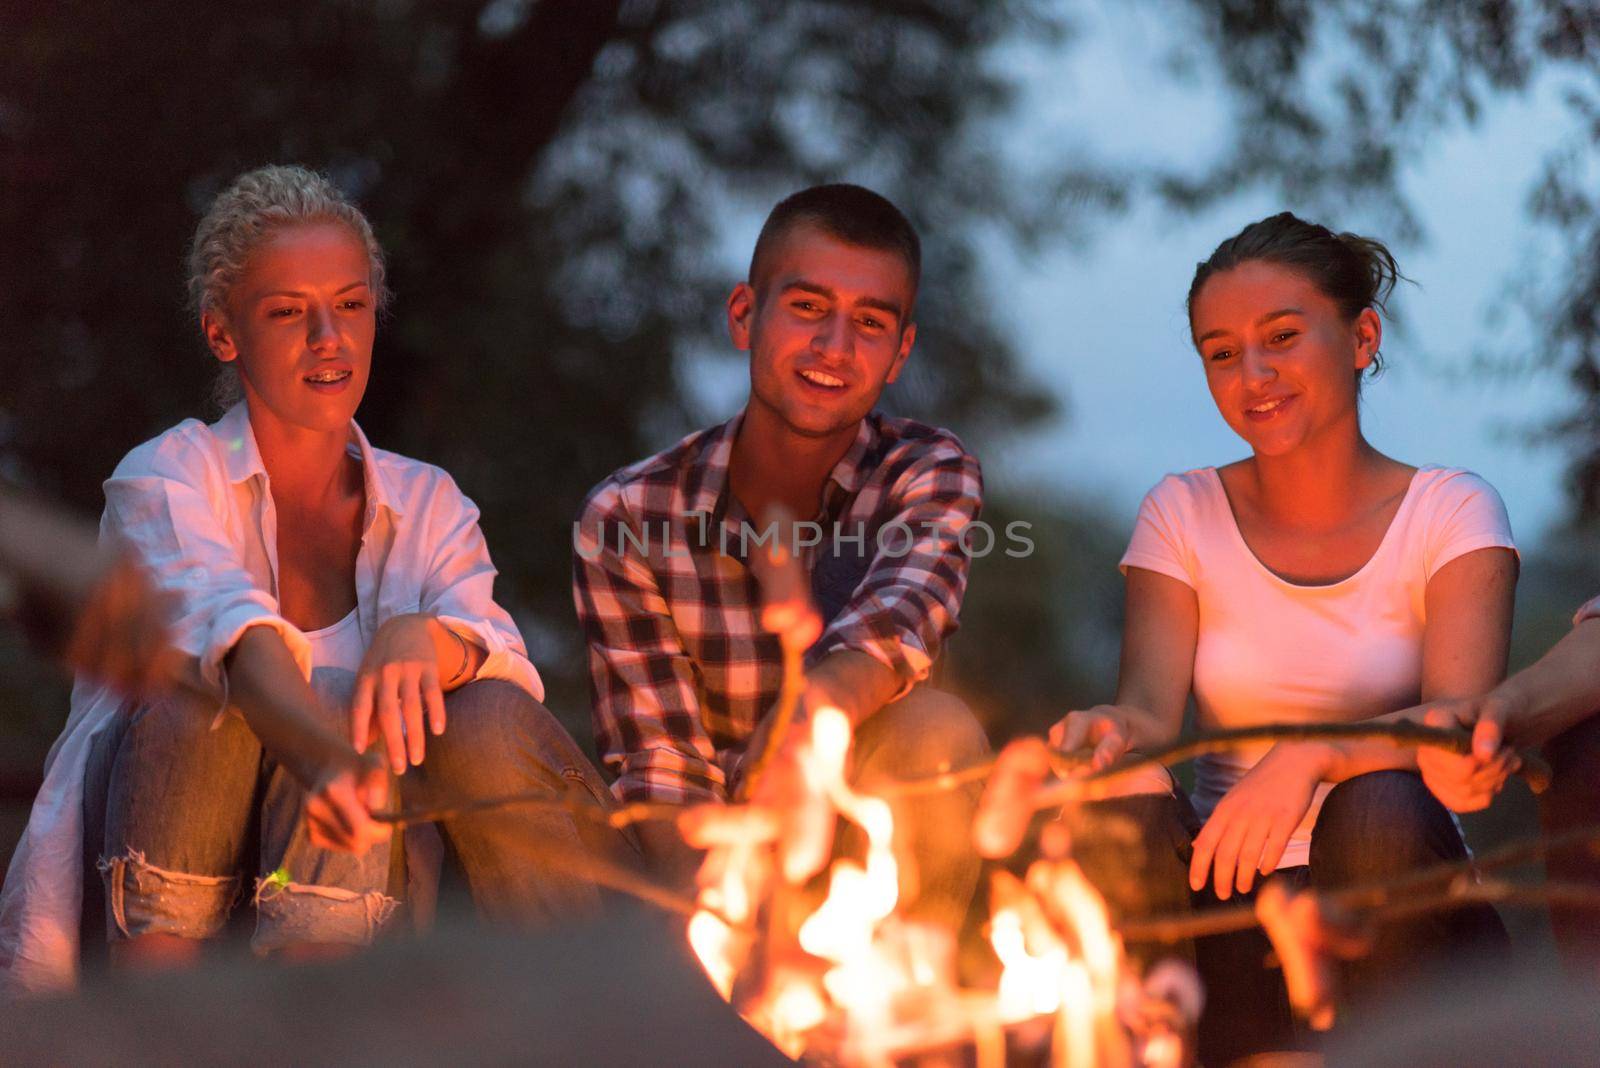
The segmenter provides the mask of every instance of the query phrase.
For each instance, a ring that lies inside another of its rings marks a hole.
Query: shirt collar
[[[249,419],[247,401],[239,401],[212,426],[212,431],[222,447],[227,476],[230,483],[238,483],[259,476],[266,481],[267,475]],[[357,423],[351,420],[351,441],[355,446],[362,466],[366,499],[366,516],[368,526],[379,508],[388,510],[395,518],[404,514],[398,503],[398,496],[385,471],[377,462],[374,449]]]
[[[860,489],[867,475],[866,459],[875,452],[880,433],[877,425],[878,413],[874,410],[862,419],[855,439],[828,476],[847,493],[855,493]]]
[[[742,410],[733,419],[707,431],[694,470],[695,483],[690,488],[687,513],[720,516],[726,512],[725,496],[728,488],[728,474],[732,448],[744,415]],[[860,421],[855,439],[830,473],[829,480],[835,483],[848,495],[857,492],[865,481],[868,473],[866,466],[868,458],[874,454],[881,435],[878,425],[878,413],[874,410]]]
[[[690,488],[687,512],[691,514],[721,515],[723,499],[727,489],[732,447],[744,415],[743,409],[729,421],[707,431],[701,443],[700,454],[693,471],[695,482]]]

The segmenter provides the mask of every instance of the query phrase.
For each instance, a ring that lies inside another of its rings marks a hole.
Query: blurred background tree
[[[1088,144],[1048,145],[1049,167],[1019,173],[994,146],[1018,89],[1002,58],[1010,45],[1046,43],[1069,63],[1075,27],[1092,0],[285,0],[274,4],[0,0],[0,419],[0,473],[94,513],[101,481],[128,448],[184,417],[214,417],[206,399],[214,368],[183,305],[182,248],[208,198],[243,168],[295,160],[327,171],[366,206],[388,251],[398,300],[381,336],[362,423],[380,445],[445,465],[479,504],[510,605],[570,727],[587,738],[587,691],[569,597],[569,523],[585,491],[607,472],[729,413],[720,305],[768,205],[811,181],[852,179],[882,190],[913,215],[927,242],[918,355],[885,407],[953,427],[991,464],[990,520],[1034,523],[1035,556],[979,560],[946,681],[972,696],[997,736],[1042,727],[1064,708],[1107,698],[1115,670],[1121,584],[1113,565],[1127,532],[1096,502],[995,477],[1004,446],[1051,416],[1058,395],[1022,371],[1019,337],[981,276],[985,241],[1032,249],[1086,238],[1095,222],[1137,203],[1195,212],[1244,187],[1268,188],[1305,210],[1380,207],[1398,238],[1418,231],[1401,163],[1430,132],[1475,121],[1486,99],[1523,90],[1539,71],[1564,71],[1582,136],[1550,159],[1529,211],[1560,235],[1559,285],[1526,288],[1547,333],[1527,346],[1576,385],[1576,406],[1552,431],[1572,450],[1575,516],[1600,515],[1600,201],[1593,180],[1600,133],[1600,15],[1589,4],[1554,0],[1145,0],[1140,6],[1171,30],[1170,77],[1221,70],[1234,140],[1210,162],[1184,169],[1105,164]],[[8,639],[0,639],[0,720],[19,782],[32,774],[65,709],[65,686]],[[1572,558],[1531,585],[1569,591],[1595,570]]]
[[[0,341],[8,373],[0,383],[0,460],[10,476],[87,510],[99,508],[99,484],[127,448],[185,416],[214,417],[204,401],[214,368],[183,305],[182,248],[205,201],[237,172],[266,161],[297,160],[328,171],[366,206],[388,251],[397,298],[360,419],[377,443],[445,465],[482,507],[502,586],[563,709],[584,722],[583,660],[569,608],[569,524],[585,491],[607,473],[707,421],[694,381],[697,355],[722,348],[721,299],[734,277],[720,248],[730,216],[758,218],[779,196],[811,182],[848,178],[880,188],[912,213],[927,241],[919,355],[890,404],[988,442],[1052,411],[1052,396],[1018,371],[1013,344],[979,295],[974,240],[984,230],[1025,242],[1069,228],[1082,213],[1121,202],[1110,180],[1064,167],[1050,186],[1018,188],[987,149],[984,125],[1008,106],[1009,85],[985,63],[994,45],[1014,35],[1064,35],[1066,23],[1033,0],[901,4],[604,0],[197,5],[80,3],[10,5],[0,78],[0,154],[9,191],[0,207],[0,316],[15,325]]]

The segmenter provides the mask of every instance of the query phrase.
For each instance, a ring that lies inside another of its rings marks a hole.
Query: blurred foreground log
[[[303,1065],[489,1063],[572,1065],[781,1065],[790,1063],[718,997],[675,929],[653,916],[630,912],[608,921],[521,937],[465,925],[445,928],[428,940],[386,944],[345,962],[289,967],[247,959],[219,960],[194,972],[153,977],[98,977],[74,997],[8,1004],[0,1012],[0,1061],[8,1065],[165,1063],[277,1063]]]
[[[1471,979],[1419,986],[1367,1008],[1335,1027],[1326,1054],[1327,1065],[1367,1068],[1447,1068],[1538,1065],[1542,1068],[1593,1068],[1600,1060],[1600,975],[1581,979],[1553,968],[1531,967],[1510,973],[1500,969],[1479,969]]]

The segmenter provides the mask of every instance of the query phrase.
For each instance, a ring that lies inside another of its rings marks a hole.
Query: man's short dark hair
[[[886,197],[858,185],[837,183],[814,186],[794,193],[777,204],[768,216],[756,241],[749,271],[749,283],[758,286],[762,283],[763,261],[788,233],[801,226],[811,226],[845,243],[871,249],[891,252],[900,256],[909,270],[914,293],[920,282],[921,250],[918,235],[906,217]]]

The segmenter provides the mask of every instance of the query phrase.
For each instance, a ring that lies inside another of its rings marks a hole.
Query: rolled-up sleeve
[[[606,765],[617,777],[613,790],[625,801],[684,802],[725,799],[725,781],[711,739],[700,718],[694,667],[671,618],[666,602],[646,561],[617,532],[631,521],[616,484],[607,481],[587,500],[574,530],[574,602],[588,648],[596,744]]]
[[[181,441],[160,439],[127,455],[104,487],[106,507],[101,526],[102,540],[130,548],[150,568],[158,585],[174,595],[173,645],[193,657],[201,680],[215,690],[222,688],[221,662],[247,628],[266,625],[278,631],[306,678],[311,671],[311,649],[304,635],[280,615],[276,598],[256,585],[221,517],[228,515],[227,496],[232,490],[201,448],[181,448]]]
[[[981,513],[982,477],[978,462],[952,438],[924,451],[890,487],[886,498],[894,502],[894,515],[879,527],[874,557],[861,584],[810,652],[813,661],[832,652],[847,649],[863,652],[893,670],[901,682],[897,698],[926,678],[945,640],[956,630],[971,561],[962,538]]]
[[[516,684],[537,700],[544,700],[544,684],[528,657],[524,641],[509,613],[494,600],[493,589],[497,571],[491,560],[476,505],[462,493],[448,474],[438,471],[439,484],[430,496],[424,541],[432,553],[420,593],[420,610],[436,617],[440,623],[479,645],[487,655],[471,680],[498,679]]]

